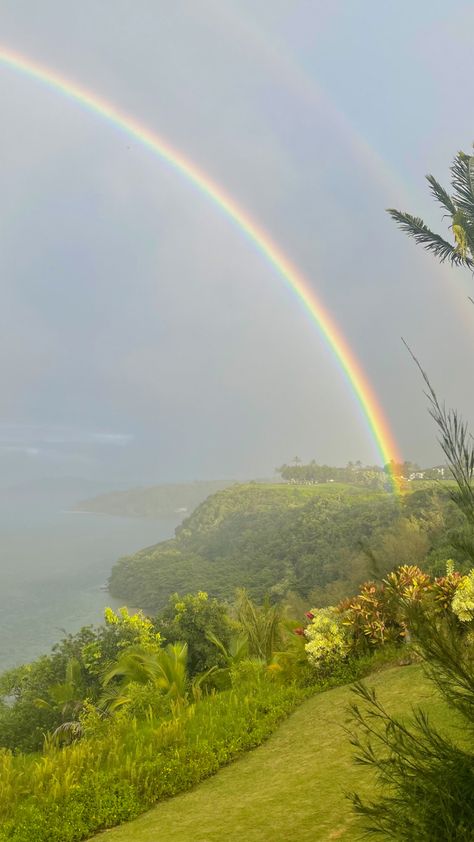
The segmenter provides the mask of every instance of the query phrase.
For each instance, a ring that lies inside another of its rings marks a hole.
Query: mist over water
[[[67,633],[78,631],[83,625],[100,623],[105,605],[117,607],[118,603],[104,590],[112,565],[119,557],[173,536],[181,515],[159,519],[118,517],[85,513],[73,513],[73,501],[37,494],[2,495],[0,509],[0,670],[29,661],[46,652]]]

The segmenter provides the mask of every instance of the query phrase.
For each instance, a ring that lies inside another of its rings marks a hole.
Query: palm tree
[[[281,640],[281,607],[277,605],[271,605],[267,599],[261,607],[253,602],[245,589],[239,589],[237,593],[236,607],[237,611],[237,619],[248,642],[248,650],[250,657],[260,659],[265,662],[269,663]]]
[[[455,156],[451,169],[453,194],[449,194],[432,175],[426,176],[432,194],[446,212],[451,221],[450,227],[454,238],[454,243],[449,242],[439,235],[431,231],[421,218],[392,208],[387,211],[399,226],[427,250],[434,254],[442,262],[448,261],[453,265],[460,266],[465,265],[474,271],[474,158],[461,151]]]
[[[212,683],[220,689],[231,686],[232,678],[232,670],[245,659],[248,658],[249,650],[249,643],[247,635],[243,633],[235,633],[231,635],[229,642],[227,646],[211,631],[206,631],[206,637],[210,642],[214,644],[219,651],[225,663],[224,667],[213,666],[204,675],[201,680],[203,683],[208,677],[212,677]]]
[[[84,690],[80,662],[75,658],[70,658],[66,665],[65,680],[49,687],[48,693],[49,699],[35,699],[35,705],[39,708],[57,711],[63,721],[52,733],[52,740],[70,742],[81,737],[83,732],[80,716],[84,703]]]
[[[103,685],[106,690],[101,701],[103,706],[112,711],[126,704],[130,703],[131,699],[126,691],[129,684],[151,685],[159,692],[169,699],[171,703],[178,703],[185,700],[187,687],[187,643],[177,642],[157,651],[150,651],[140,645],[129,647],[107,671],[104,676]],[[114,679],[119,679],[119,684],[114,687],[108,687]]]

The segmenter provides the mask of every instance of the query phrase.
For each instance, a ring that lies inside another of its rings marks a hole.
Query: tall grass
[[[0,840],[17,842],[76,842],[99,830],[132,818],[158,800],[189,788],[243,752],[261,743],[308,692],[294,687],[278,687],[263,679],[258,685],[245,686],[205,697],[182,710],[179,716],[161,722],[151,713],[142,721],[119,714],[105,724],[92,712],[84,720],[85,739],[62,748],[47,740],[42,756],[12,755],[8,750],[0,754]]]

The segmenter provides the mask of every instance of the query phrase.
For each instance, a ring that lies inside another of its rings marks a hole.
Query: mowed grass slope
[[[354,790],[366,795],[373,790],[374,779],[370,770],[353,764],[353,751],[343,727],[347,724],[347,709],[352,697],[349,687],[341,687],[318,695],[303,703],[265,744],[224,769],[191,791],[164,802],[135,821],[94,838],[103,842],[246,842],[313,842],[317,840],[360,840],[360,827],[352,814],[345,793]],[[385,670],[368,678],[367,683],[374,687],[390,711],[399,715],[409,715],[412,706],[420,704],[429,711],[434,723],[456,731],[455,720],[424,675],[421,667],[412,665]]]

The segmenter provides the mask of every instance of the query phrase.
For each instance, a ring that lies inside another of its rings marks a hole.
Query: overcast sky
[[[35,476],[72,475],[140,483],[216,477],[268,476],[277,465],[295,456],[342,465],[349,460],[380,461],[373,441],[340,368],[318,330],[272,268],[240,230],[186,180],[119,129],[48,88],[1,65],[0,204],[1,307],[0,312],[0,468],[3,483]],[[0,1],[0,43],[98,94],[162,136],[205,171],[258,220],[307,278],[341,329],[375,389],[404,457],[429,465],[441,460],[419,377],[399,338],[403,335],[423,362],[441,396],[473,418],[474,400],[471,383],[474,312],[466,297],[474,292],[474,281],[460,270],[442,269],[396,229],[383,210],[392,204],[422,215],[437,229],[444,225],[423,181],[427,171],[448,183],[450,161],[459,147],[468,151],[474,138],[469,86],[473,71],[474,4],[457,0],[301,2],[294,0],[47,0]]]

